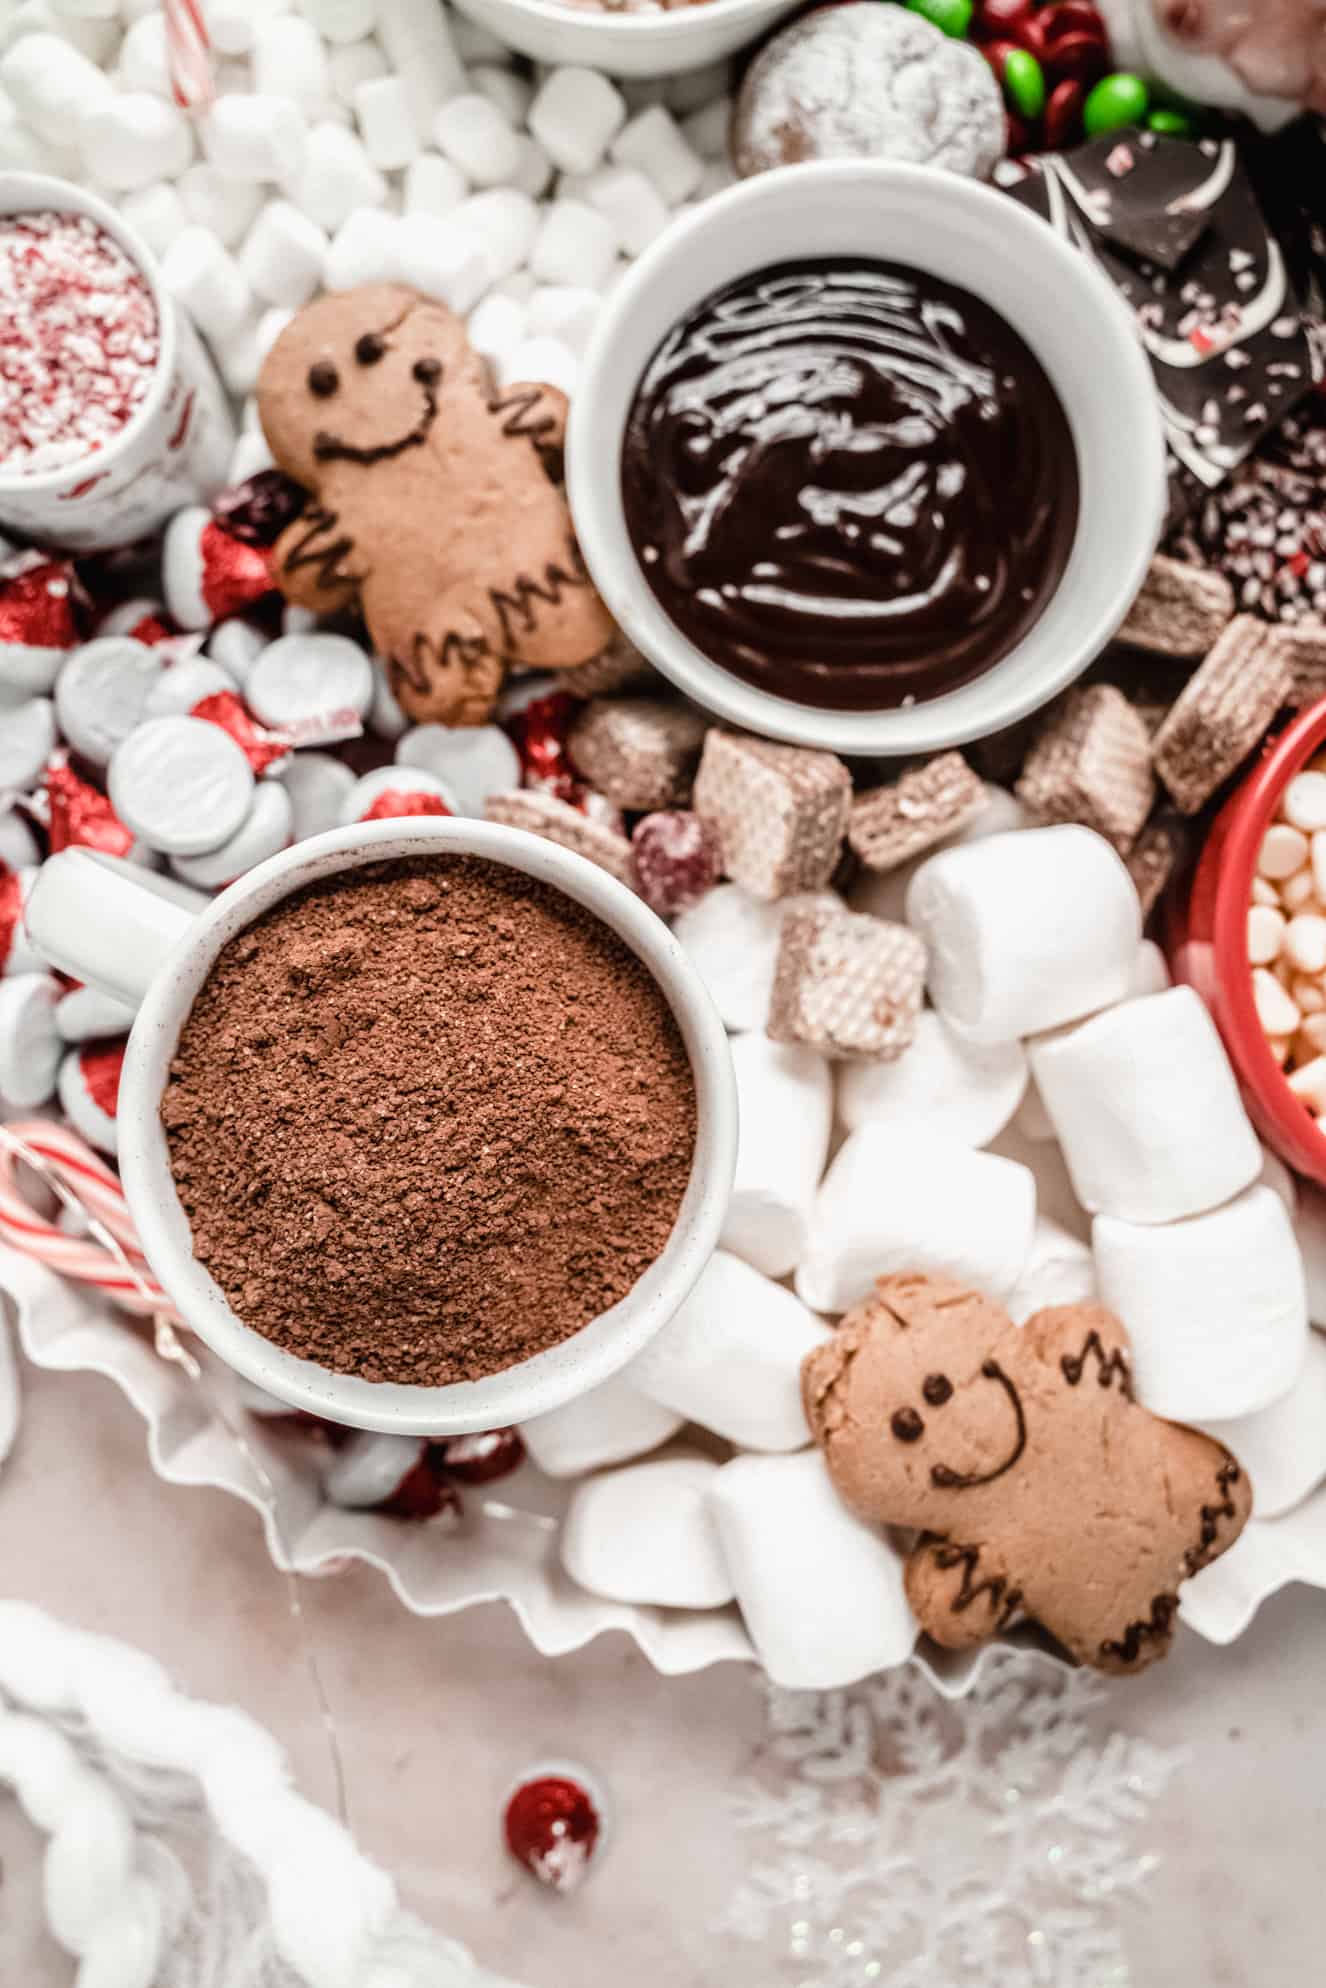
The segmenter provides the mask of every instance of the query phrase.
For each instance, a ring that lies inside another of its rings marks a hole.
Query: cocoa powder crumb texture
[[[674,1017],[646,970],[601,922],[553,889],[481,859],[461,857],[377,864],[313,885],[282,902],[222,950],[182,1032],[161,1107],[178,1194],[192,1225],[194,1250],[245,1322],[291,1353],[372,1380],[434,1385],[483,1377],[559,1343],[623,1297],[665,1246],[689,1178],[695,1131],[694,1083]]]

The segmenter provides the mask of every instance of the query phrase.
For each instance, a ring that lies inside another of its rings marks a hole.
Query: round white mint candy
[[[297,842],[339,826],[343,806],[357,779],[350,767],[326,753],[315,751],[302,751],[292,754],[280,767],[278,777],[290,796],[292,807],[292,839]]]
[[[68,746],[98,767],[105,766],[117,748],[143,720],[146,699],[164,669],[161,657],[150,647],[129,637],[98,638],[76,649],[61,670],[55,686],[55,708],[59,727]]]
[[[183,881],[202,889],[220,889],[288,846],[292,838],[293,811],[289,794],[279,780],[267,779],[257,782],[249,812],[235,834],[217,848],[194,856],[175,856],[173,870]]]
[[[190,716],[165,716],[143,724],[116,752],[111,762],[108,785],[111,801],[122,822],[151,847],[167,854],[190,856],[219,847],[237,832],[251,805],[254,781],[249,763],[239,746],[221,727]]]
[[[439,778],[455,796],[457,812],[481,818],[488,796],[520,787],[521,775],[519,757],[507,735],[498,726],[448,727],[433,722],[412,727],[401,739],[395,752],[398,765],[428,772]]]
[[[369,657],[355,642],[342,635],[302,632],[281,637],[267,646],[254,663],[246,683],[246,701],[259,722],[274,728],[292,728],[344,712],[362,720],[373,699],[373,668]]]

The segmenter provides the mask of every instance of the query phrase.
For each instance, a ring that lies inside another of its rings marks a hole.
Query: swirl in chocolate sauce
[[[711,660],[766,691],[817,707],[870,710],[936,697],[985,672],[1016,646],[1042,612],[1064,573],[1078,523],[1078,464],[1066,415],[1041,365],[1013,327],[977,298],[937,278],[896,264],[821,259],[782,264],[751,275],[708,298],[677,325],[654,354],[639,383],[624,437],[620,479],[628,533],[649,585],[674,624]]]

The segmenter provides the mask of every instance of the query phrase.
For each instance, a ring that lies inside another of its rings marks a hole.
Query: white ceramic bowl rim
[[[177,360],[174,306],[162,288],[156,262],[141,239],[108,204],[82,186],[54,176],[10,171],[0,174],[0,215],[9,216],[34,211],[51,210],[91,218],[110,236],[134,264],[149,289],[157,319],[159,339],[158,357],[147,394],[130,420],[99,448],[79,459],[36,472],[0,471],[0,489],[9,494],[48,492],[68,484],[85,467],[105,471],[134,446],[160,412],[174,378]]]
[[[771,0],[687,0],[664,11],[612,10],[596,6],[572,4],[572,0],[513,0],[522,14],[554,24],[591,22],[602,35],[628,39],[632,33],[649,32],[652,37],[669,37],[684,41],[696,26],[695,15],[699,10],[706,21],[720,20],[729,23],[751,17],[758,19],[769,14]]]
[[[122,1075],[119,1114],[121,1173],[147,1261],[189,1325],[234,1370],[291,1405],[354,1427],[441,1436],[524,1421],[592,1389],[621,1368],[676,1311],[717,1244],[735,1165],[737,1103],[727,1038],[707,991],[669,929],[631,891],[585,859],[522,831],[473,820],[385,820],[312,837],[253,869],[214,900],[187,929],[152,981],[131,1034]],[[175,1191],[157,1107],[181,1026],[218,952],[234,935],[291,892],[322,877],[371,862],[448,853],[481,856],[550,884],[600,917],[646,966],[675,1015],[694,1073],[697,1109],[696,1149],[683,1203],[664,1251],[623,1300],[561,1344],[480,1381],[433,1387],[371,1382],[331,1371],[282,1350],[240,1320],[192,1252],[189,1225]]]
[[[1166,498],[1164,437],[1153,377],[1127,308],[1088,256],[1061,239],[1043,219],[990,187],[931,168],[862,160],[796,165],[756,176],[712,197],[664,232],[605,300],[580,372],[567,432],[568,488],[580,546],[609,609],[635,644],[687,693],[728,721],[768,736],[856,755],[932,751],[996,731],[1025,717],[1073,681],[1113,636],[1141,585],[1159,536]],[[983,297],[1027,339],[1056,387],[1073,431],[1081,490],[1079,525],[1062,583],[1023,641],[990,670],[944,696],[889,711],[814,710],[751,685],[711,661],[675,627],[639,570],[622,515],[619,469],[622,431],[641,372],[658,344],[686,310],[746,271],[815,254],[869,256],[927,268]]]

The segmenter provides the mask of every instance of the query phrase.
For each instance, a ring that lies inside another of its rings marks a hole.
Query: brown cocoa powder
[[[368,1380],[436,1384],[481,1378],[560,1342],[622,1298],[664,1248],[686,1187],[695,1140],[695,1086],[675,1019],[645,967],[601,922],[556,890],[485,860],[457,856],[376,864],[310,886],[286,899],[230,942],[217,958],[182,1031],[161,1108],[178,1195],[192,1226],[193,1248],[244,1322],[292,1353]]]

